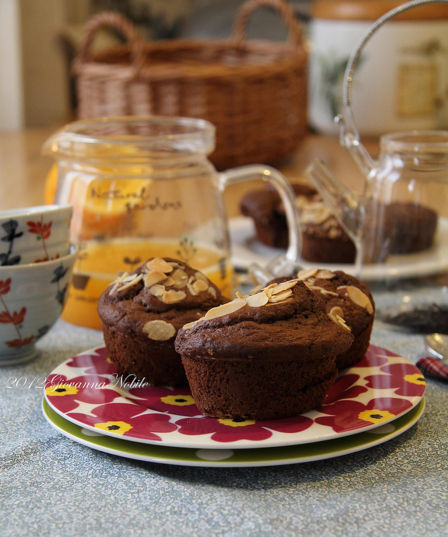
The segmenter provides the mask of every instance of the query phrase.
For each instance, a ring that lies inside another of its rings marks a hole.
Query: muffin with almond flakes
[[[322,297],[308,289],[304,282],[294,279],[283,283],[270,285],[255,294],[239,298],[210,310],[201,319],[185,325],[178,333],[175,344],[176,350],[181,356],[191,391],[197,406],[202,413],[219,418],[264,420],[288,417],[319,407],[337,376],[336,356],[350,347],[353,337],[338,308],[326,311],[326,304]]]
[[[219,290],[205,275],[179,260],[168,258],[151,258],[130,274],[125,273],[118,278],[104,291],[98,302],[98,312],[101,320],[105,343],[110,359],[121,375],[133,375],[153,385],[186,385],[187,383],[180,357],[174,349],[174,343],[177,332],[184,324],[198,320],[211,308],[227,302]]]

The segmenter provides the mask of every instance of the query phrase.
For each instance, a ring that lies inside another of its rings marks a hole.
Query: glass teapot
[[[222,193],[227,185],[245,180],[261,179],[271,183],[278,191],[284,204],[289,228],[289,247],[285,255],[271,261],[266,270],[274,276],[293,271],[300,254],[298,217],[293,193],[285,178],[273,168],[260,165],[244,166],[218,174],[206,156],[213,150],[215,129],[209,122],[198,119],[167,117],[124,117],[93,119],[71,123],[51,137],[44,145],[44,151],[57,160],[58,183],[56,195],[56,203],[70,203],[73,207],[71,226],[71,240],[79,249],[63,318],[72,323],[100,329],[96,308],[98,297],[119,272],[130,272],[151,256],[167,256],[180,259],[203,272],[230,298],[233,292],[233,271],[230,259],[228,227]],[[254,267],[263,273],[264,267]]]
[[[438,272],[448,266],[448,131],[410,131],[383,135],[380,140],[380,154],[377,160],[372,159],[360,140],[351,109],[351,90],[355,68],[364,46],[378,28],[391,18],[416,6],[430,3],[434,0],[417,0],[402,5],[388,12],[373,24],[352,55],[345,71],[343,101],[343,114],[335,118],[340,126],[341,145],[348,149],[365,177],[362,193],[358,195],[348,188],[320,161],[313,162],[306,172],[357,246],[356,271],[359,277],[368,276],[376,280],[419,276]]]

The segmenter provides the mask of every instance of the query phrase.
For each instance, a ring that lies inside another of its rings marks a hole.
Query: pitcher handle
[[[221,192],[229,185],[249,180],[261,179],[275,187],[282,201],[285,211],[288,228],[289,240],[289,245],[285,254],[276,257],[272,259],[264,266],[254,263],[250,266],[249,271],[257,283],[263,284],[273,278],[292,274],[300,268],[301,237],[299,216],[294,193],[286,178],[277,170],[269,166],[263,165],[250,165],[230,169],[219,174],[219,185]]]
[[[343,113],[336,116],[335,120],[340,126],[340,144],[351,152],[355,160],[367,178],[370,179],[374,176],[375,170],[375,163],[361,142],[358,130],[357,130],[353,113],[351,106],[352,102],[351,92],[355,70],[363,49],[367,43],[379,28],[389,20],[402,13],[419,6],[432,3],[448,3],[448,0],[411,0],[392,9],[380,17],[372,24],[365,35],[358,43],[355,49],[351,54],[345,70],[343,86],[343,101],[342,105]]]

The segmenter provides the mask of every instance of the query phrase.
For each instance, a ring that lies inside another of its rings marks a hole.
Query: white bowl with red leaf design
[[[73,208],[69,205],[48,205],[23,208],[4,211],[0,211],[0,267],[46,262],[68,255],[70,250],[70,222]]]
[[[67,291],[76,255],[76,249],[71,245],[69,254],[53,260],[30,264],[22,265],[0,266],[0,365],[12,365],[29,361],[37,355],[35,344],[54,324],[61,314],[66,298]]]

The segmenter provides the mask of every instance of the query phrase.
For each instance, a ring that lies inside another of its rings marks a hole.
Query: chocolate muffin
[[[181,356],[192,394],[200,411],[210,416],[223,418],[263,420],[281,418],[299,414],[320,406],[337,375],[335,357],[350,347],[353,340],[350,329],[339,314],[339,309],[326,311],[326,304],[322,297],[308,289],[304,283],[294,279],[278,285],[274,283],[253,295],[238,298],[222,306],[212,309],[200,320],[186,325],[178,333],[174,347]]]
[[[350,347],[336,355],[336,365],[339,370],[352,366],[363,358],[369,345],[374,318],[375,306],[373,298],[367,286],[355,277],[344,272],[314,269],[308,269],[299,272],[298,277],[313,292],[323,297],[326,303],[327,313],[338,308],[341,314],[351,329],[354,339]]]
[[[356,249],[354,244],[331,211],[314,188],[305,184],[293,184],[292,187],[296,196],[296,202],[299,209],[302,238],[302,248],[301,257],[305,260],[318,263],[353,263],[356,255]],[[252,218],[258,239],[265,245],[278,248],[286,248],[288,244],[288,233],[285,212],[278,193],[269,187],[247,193],[241,201],[240,208],[243,215]]]
[[[200,272],[178,260],[169,258],[151,258],[130,274],[125,273],[109,286],[100,297],[98,304],[98,312],[101,319],[105,343],[111,361],[117,368],[119,373],[125,375],[131,374],[154,385],[186,385],[187,383],[180,357],[174,349],[174,343],[177,332],[184,324],[197,320],[210,308],[226,302],[217,287]]]
[[[371,226],[374,231],[375,240],[371,242],[365,252],[365,257],[376,262],[386,260],[390,254],[399,255],[417,253],[429,249],[433,244],[437,226],[438,216],[435,211],[418,203],[408,202],[393,202],[388,204],[374,204],[368,209],[366,218],[372,222]]]

